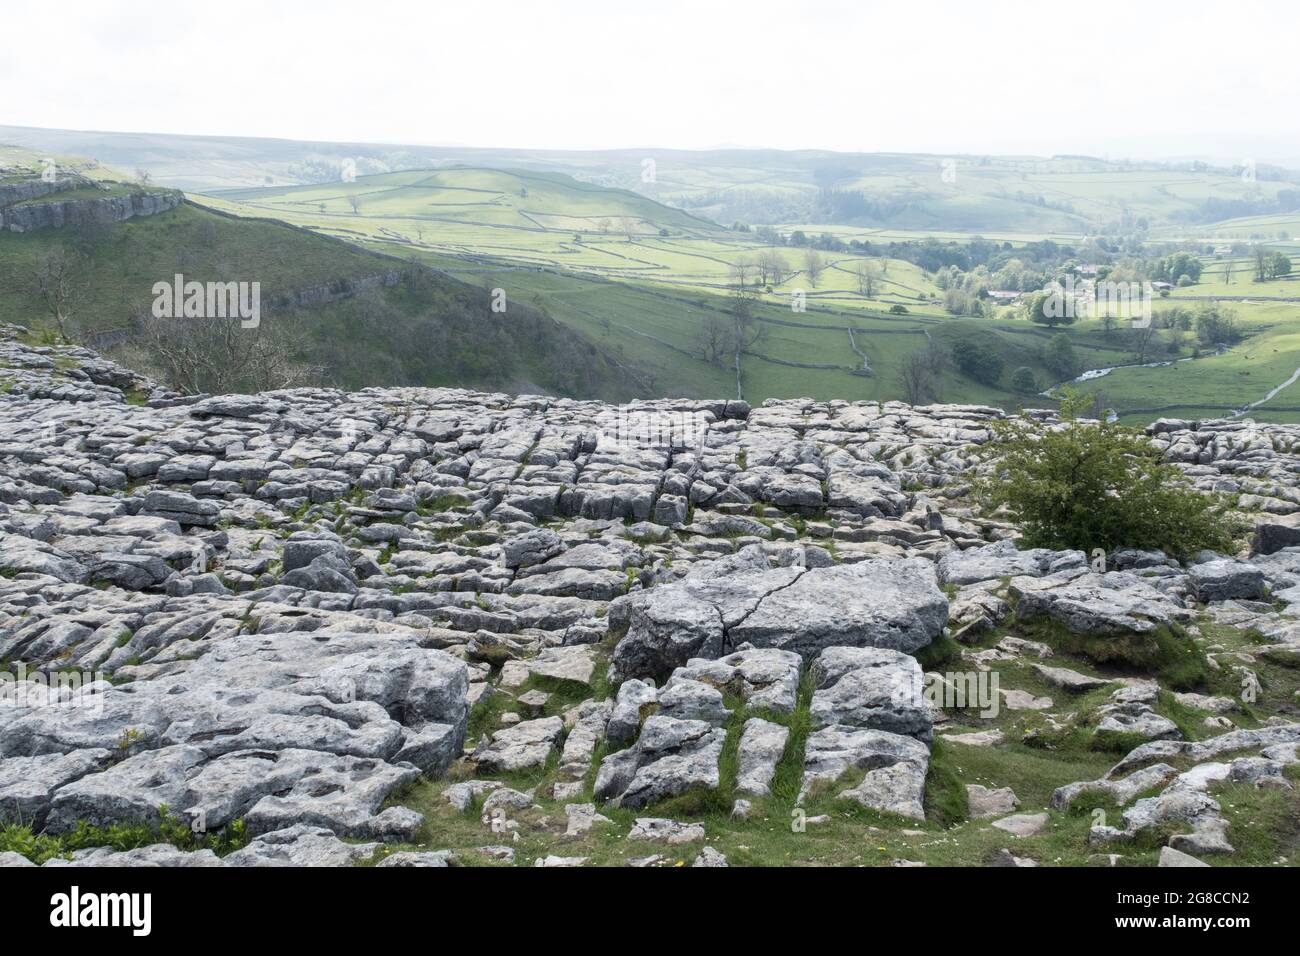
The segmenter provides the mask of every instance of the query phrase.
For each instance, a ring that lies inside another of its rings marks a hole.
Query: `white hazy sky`
[[[180,0],[10,0],[3,5],[4,41],[0,57],[0,124],[85,129],[284,137],[301,139],[549,148],[756,146],[874,151],[1076,153],[1132,157],[1205,156],[1223,159],[1289,160],[1300,156],[1300,4],[1292,0],[1101,0],[1067,3],[1060,0],[635,0],[424,0],[229,0],[195,4]]]

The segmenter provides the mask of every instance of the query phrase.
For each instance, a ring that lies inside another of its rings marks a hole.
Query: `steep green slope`
[[[293,329],[294,361],[315,370],[313,380],[353,388],[375,385],[448,385],[621,400],[647,393],[644,379],[631,364],[614,359],[570,329],[522,303],[509,303],[506,313],[494,312],[491,292],[397,258],[368,251],[277,222],[231,218],[188,204],[160,214],[93,229],[51,229],[27,233],[0,233],[0,319],[52,333],[53,320],[40,293],[38,274],[54,259],[66,264],[69,292],[64,304],[71,338],[128,350],[137,338],[135,318],[150,314],[155,282],[170,282],[178,272],[190,280],[260,283],[264,327]]]

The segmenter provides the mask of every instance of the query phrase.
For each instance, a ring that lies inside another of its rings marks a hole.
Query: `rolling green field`
[[[198,200],[232,215],[279,218],[315,231],[429,264],[483,288],[498,288],[541,309],[647,375],[653,390],[666,395],[738,395],[755,402],[770,396],[894,400],[904,395],[899,371],[904,358],[932,341],[951,351],[980,334],[1004,357],[999,381],[981,384],[951,367],[942,377],[938,395],[943,401],[992,403],[1009,408],[1048,402],[1040,396],[1010,390],[1012,370],[1028,366],[1043,389],[1057,383],[1041,352],[1053,333],[1003,312],[1003,320],[958,320],[943,312],[932,277],[909,261],[820,252],[823,268],[814,287],[801,249],[779,248],[790,274],[760,289],[757,319],[764,333],[742,358],[741,372],[704,362],[696,339],[708,318],[727,319],[737,263],[755,263],[768,249],[751,233],[728,230],[628,190],[598,188],[562,175],[473,167],[358,177],[354,182],[227,192]],[[1300,310],[1282,301],[1300,287],[1288,279],[1254,284],[1249,261],[1240,258],[1208,261],[1201,284],[1177,290],[1157,308],[1234,297],[1248,339],[1227,353],[1153,368],[1119,368],[1080,387],[1098,393],[1128,421],[1155,417],[1151,409],[1194,407],[1215,416],[1262,399],[1300,364]],[[1099,322],[1081,321],[1063,330],[1073,342],[1083,370],[1134,363],[1126,329],[1105,335]],[[783,227],[879,242],[908,235],[808,223]],[[1135,172],[1119,179],[1123,201],[1135,201],[1150,183]],[[1072,176],[1077,189],[1108,197],[1100,179],[1080,171]],[[857,272],[862,265],[872,270],[872,296],[864,296]],[[1009,233],[996,237],[1023,243],[1046,235]],[[851,346],[848,329],[869,363],[869,375]],[[793,311],[795,289],[803,293],[807,311]],[[905,315],[889,314],[892,305],[906,306]],[[1147,361],[1175,357],[1160,350]]]
[[[1091,235],[1116,222],[1145,220],[1160,238],[1278,236],[1279,231],[1300,237],[1300,212],[1241,215],[1218,224],[1202,215],[1205,200],[1268,202],[1295,185],[1264,165],[1249,179],[1238,169],[1073,156],[979,156],[746,149],[712,150],[633,149],[576,151],[368,144],[139,133],[103,133],[0,126],[0,142],[90,157],[124,169],[149,168],[159,184],[212,194],[223,190],[306,185],[339,178],[336,171],[349,160],[363,174],[461,166],[566,175],[587,184],[628,190],[715,222],[832,224],[907,234],[979,233],[986,236]],[[827,202],[826,192],[863,195],[868,202]]]
[[[650,282],[681,289],[727,291],[737,263],[754,262],[768,247],[750,234],[733,232],[627,190],[597,188],[561,175],[479,169],[453,169],[361,177],[350,183],[226,192],[196,199],[217,209],[239,215],[271,216],[344,239],[382,245],[405,256],[438,253],[488,262],[501,261],[595,277]],[[878,311],[895,304],[938,315],[930,299],[938,290],[921,270],[905,261],[822,254],[825,267],[814,284],[799,249],[781,249],[788,274],[763,294],[769,302],[787,304],[796,288],[811,302]],[[861,294],[855,270],[862,261],[877,274],[871,297]]]
[[[1054,333],[1025,322],[1013,307],[999,310],[997,319],[959,319],[947,314],[933,276],[906,260],[830,251],[770,246],[754,231],[722,226],[732,220],[776,223],[777,231],[883,244],[923,239],[1078,243],[1108,222],[1148,220],[1152,236],[1263,233],[1271,247],[1300,253],[1300,241],[1272,238],[1288,229],[1286,214],[1190,226],[1187,216],[1206,200],[1265,201],[1288,185],[1284,179],[1248,181],[1232,172],[1074,158],[947,157],[762,151],[542,153],[504,150],[305,151],[302,144],[226,143],[222,167],[245,184],[271,153],[278,165],[254,187],[190,195],[217,216],[190,207],[114,230],[114,251],[88,278],[100,307],[88,319],[97,328],[116,328],[143,303],[142,284],[161,268],[258,275],[274,289],[303,289],[353,275],[361,263],[344,254],[349,246],[434,268],[486,294],[495,289],[555,320],[625,371],[641,394],[883,400],[904,398],[901,368],[906,358],[931,344],[955,356],[981,340],[1003,359],[998,378],[978,382],[950,363],[933,394],[938,400],[1017,406],[1050,403],[1041,395],[1011,389],[1012,372],[1027,366],[1041,390],[1060,383],[1042,353]],[[1081,384],[1129,422],[1170,415],[1217,416],[1250,406],[1253,417],[1286,419],[1300,413],[1300,383],[1285,384],[1300,364],[1300,276],[1254,283],[1252,258],[1239,251],[1204,257],[1201,282],[1173,290],[1155,309],[1223,302],[1235,310],[1245,339],[1221,354],[1193,355],[1190,335],[1180,352],[1168,352],[1164,330],[1144,358],[1159,367],[1138,368],[1131,331],[1084,320],[1065,328],[1082,370],[1115,369]],[[729,323],[739,269],[757,298],[755,318],[762,335],[746,349],[739,367],[705,361],[699,337],[706,324]],[[0,286],[0,319],[24,319],[39,305],[27,281],[46,238],[0,236],[0,259],[12,265]],[[310,158],[315,175],[354,156],[362,169],[426,161],[426,167],[304,183],[291,181]],[[289,248],[248,241],[257,220],[277,220],[300,228]],[[167,171],[177,177],[189,168],[185,149],[213,150],[207,141],[187,147],[158,141],[150,149],[175,152]],[[824,205],[835,194],[863,195],[876,203],[866,213]],[[106,168],[65,155],[62,161],[104,179]],[[780,257],[780,274],[759,279],[758,263]],[[456,348],[468,356],[492,347],[471,337]]]

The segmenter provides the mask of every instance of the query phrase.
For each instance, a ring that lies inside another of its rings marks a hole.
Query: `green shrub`
[[[989,512],[1004,506],[1021,529],[1025,546],[1085,550],[1122,548],[1161,549],[1180,558],[1206,548],[1230,553],[1234,538],[1246,531],[1240,518],[1230,514],[1222,497],[1202,494],[1189,487],[1179,468],[1162,461],[1159,451],[1137,430],[1108,422],[1083,422],[1079,417],[1090,396],[1065,391],[1059,426],[1018,417],[994,424],[995,439],[982,449],[987,460],[996,463],[992,472],[976,481],[973,493]]]
[[[961,372],[974,380],[987,385],[997,385],[1003,370],[1003,358],[998,349],[996,340],[992,335],[982,336],[971,335],[960,340],[953,348],[953,359]]]
[[[1037,382],[1033,370],[1025,366],[1020,366],[1013,372],[1010,383],[1015,391],[1023,393],[1032,393],[1038,391]]]

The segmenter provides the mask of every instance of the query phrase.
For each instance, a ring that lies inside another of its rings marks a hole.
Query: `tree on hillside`
[[[1069,336],[1062,332],[1053,336],[1044,350],[1043,361],[1047,368],[1062,379],[1072,379],[1079,374],[1080,365]]]
[[[1137,327],[1130,330],[1130,346],[1137,364],[1143,364],[1148,360],[1149,354],[1159,342],[1156,335],[1157,330],[1154,321],[1143,327]]]
[[[1268,274],[1270,278],[1280,278],[1290,274],[1292,267],[1292,261],[1285,253],[1279,252],[1275,252],[1269,257],[1268,264]]]
[[[726,354],[731,337],[728,323],[718,315],[710,313],[701,324],[696,335],[696,346],[704,361],[711,365],[719,365]]]
[[[820,251],[810,248],[805,252],[804,261],[804,269],[813,288],[817,287],[819,279],[826,265]]]
[[[750,285],[755,266],[747,257],[741,257],[731,264],[730,270],[733,281],[737,288],[744,289]]]
[[[764,330],[756,318],[757,297],[753,292],[742,287],[734,291],[731,297],[731,306],[730,310],[732,322],[731,339],[731,349],[737,357],[755,344],[762,338]]]
[[[1064,292],[1048,291],[1038,291],[1027,297],[1025,305],[1025,314],[1032,322],[1052,328],[1061,325],[1073,324],[1075,320],[1074,309],[1067,309],[1067,300]]]
[[[935,400],[937,396],[937,378],[931,357],[926,350],[918,350],[903,357],[900,367],[900,375],[904,398],[907,403],[914,405],[926,404]]]
[[[306,330],[291,317],[264,318],[256,328],[243,328],[239,319],[159,319],[142,310],[132,321],[132,337],[127,348],[137,366],[151,371],[171,387],[186,394],[254,392],[314,384],[321,379],[322,369],[298,360],[305,350]]]
[[[784,259],[774,248],[760,252],[756,260],[756,267],[761,285],[779,285],[783,282],[788,268]]]
[[[1198,341],[1203,345],[1233,344],[1241,337],[1237,327],[1236,313],[1232,310],[1215,304],[1207,304],[1198,310],[1195,317],[1195,328]]]
[[[855,272],[859,293],[868,299],[875,296],[877,279],[875,267],[866,259],[858,261],[855,267]]]
[[[352,210],[354,215],[358,215],[362,206],[362,198],[357,194],[350,194],[346,197],[348,203]]]
[[[1022,365],[1012,373],[1010,384],[1015,391],[1028,394],[1037,392],[1038,388],[1036,378],[1032,369]]]
[[[82,266],[81,257],[60,245],[42,254],[38,259],[34,277],[35,288],[59,336],[63,341],[68,342],[73,328],[72,320],[81,298],[81,281],[79,277]]]
[[[969,377],[983,384],[996,386],[1000,380],[1004,365],[1004,360],[994,343],[978,338],[968,338],[955,345],[952,351],[953,360],[961,371]]]
[[[1202,262],[1194,255],[1187,252],[1179,252],[1155,262],[1152,267],[1151,278],[1157,281],[1165,281],[1175,285],[1190,285],[1199,282],[1203,269]]]

